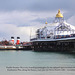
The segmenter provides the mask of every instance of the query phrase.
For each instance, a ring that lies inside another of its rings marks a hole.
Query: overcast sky
[[[0,40],[6,39],[9,40],[11,39],[11,36],[14,36],[16,41],[16,37],[19,36],[21,39],[21,41],[29,41],[30,37],[29,38],[30,34],[30,31],[32,35],[36,34],[34,32],[38,26],[39,27],[44,26],[46,19],[48,22],[48,23],[52,22],[52,19],[53,21],[58,11],[58,9],[60,9],[62,14],[64,15],[65,20],[69,23],[73,25],[75,25],[75,0],[0,0]]]

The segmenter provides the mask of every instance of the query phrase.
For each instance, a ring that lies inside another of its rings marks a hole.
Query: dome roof
[[[47,24],[47,21],[44,23]]]
[[[58,17],[59,19],[59,17],[63,18],[63,16],[60,12],[60,10],[59,8],[57,15],[56,13],[56,17]]]

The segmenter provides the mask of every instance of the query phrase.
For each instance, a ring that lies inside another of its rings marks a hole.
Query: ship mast
[[[31,40],[31,35],[32,31],[30,27],[30,29],[30,42]]]

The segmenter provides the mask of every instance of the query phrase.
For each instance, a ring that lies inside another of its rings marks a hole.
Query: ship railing
[[[31,39],[30,40],[30,41],[37,40],[37,38],[33,38]]]
[[[0,48],[17,48],[14,46],[9,46],[3,45],[5,46],[0,45]]]

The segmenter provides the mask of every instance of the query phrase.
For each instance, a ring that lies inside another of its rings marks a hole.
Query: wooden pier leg
[[[74,43],[74,50],[75,48],[75,41]]]

